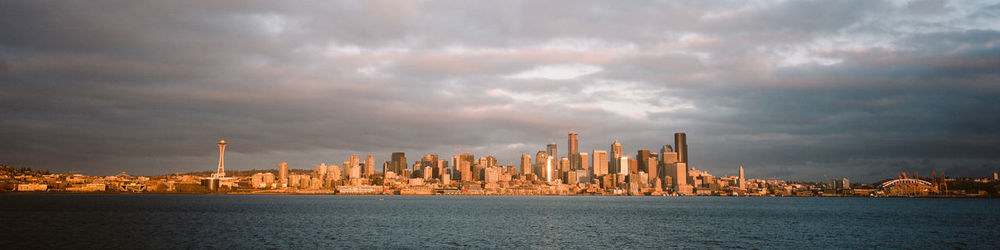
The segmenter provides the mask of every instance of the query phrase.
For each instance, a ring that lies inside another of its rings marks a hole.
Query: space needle
[[[220,178],[225,177],[224,164],[224,153],[225,147],[228,143],[223,139],[218,142],[219,150],[220,150],[219,161],[218,169],[216,174],[215,175],[216,178]]]

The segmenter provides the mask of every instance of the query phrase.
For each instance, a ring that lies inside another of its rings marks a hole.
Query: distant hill
[[[14,176],[23,175],[36,176],[47,175],[51,173],[46,170],[40,170],[36,171],[26,167],[17,167],[11,166],[4,164],[0,164],[0,175],[5,175]]]

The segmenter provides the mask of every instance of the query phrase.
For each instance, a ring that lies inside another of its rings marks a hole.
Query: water
[[[285,195],[197,195],[1,194],[0,199],[0,246],[6,249],[39,248],[345,248],[780,248],[971,248],[1000,249],[1000,199],[934,199],[683,197],[462,196],[307,196]]]

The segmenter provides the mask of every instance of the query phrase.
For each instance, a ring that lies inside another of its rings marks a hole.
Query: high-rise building
[[[330,165],[327,170],[328,172],[328,179],[335,181],[342,179],[342,170],[340,166],[334,165]]]
[[[451,157],[451,162],[452,168],[450,174],[451,177],[460,179],[461,176],[459,168],[460,162],[460,157],[459,155],[455,155]]]
[[[655,156],[651,156],[645,159],[647,167],[647,170],[643,171],[648,173],[648,178],[649,178],[648,182],[650,185],[654,184],[660,175],[659,173],[660,171],[658,166],[659,166],[657,158]]]
[[[391,164],[392,171],[398,175],[402,174],[404,169],[407,169],[407,164],[405,154],[404,152],[395,152],[391,154]]]
[[[619,158],[623,156],[622,149],[622,145],[619,141],[615,140],[613,144],[610,146],[609,157],[609,161],[608,165],[611,172],[617,173],[621,166]]]
[[[283,162],[279,163],[279,179],[278,181],[280,186],[286,187],[288,183],[288,175],[289,171],[287,162]]]
[[[578,145],[578,134],[574,133],[568,133],[568,149],[569,151],[567,156],[569,160],[569,166],[571,170],[576,170],[581,168],[580,163]]]
[[[659,154],[660,159],[660,163],[674,163],[678,161],[677,153],[673,151],[673,148],[669,145],[664,145],[661,150]]]
[[[587,170],[590,168],[589,163],[589,154],[584,152],[585,153],[578,153],[579,165],[579,169],[576,170]]]
[[[558,159],[558,153],[557,144],[555,143],[551,143],[547,145],[546,149],[546,153],[550,156],[554,157],[554,158]]]
[[[635,158],[637,161],[637,171],[642,171],[646,173],[652,173],[650,170],[649,166],[650,162],[648,160],[651,156],[650,150],[638,150]],[[655,164],[655,160],[652,163]],[[655,170],[655,165],[654,167]]]
[[[559,159],[559,164],[558,164],[560,175],[561,177],[562,173],[563,173],[571,171],[570,161],[569,158],[565,157],[563,157]]]
[[[369,178],[375,175],[375,161],[373,155],[369,154],[365,157],[364,164],[364,171],[363,176],[367,178]]]
[[[488,167],[484,169],[484,178],[483,178],[485,183],[495,183],[499,181],[501,170],[499,167]]]
[[[630,172],[629,171],[629,164],[631,161],[629,157],[627,156],[621,156],[616,159],[617,165],[616,164],[617,169],[615,169],[615,173],[619,174],[619,176],[628,176]]]
[[[459,155],[459,162],[460,163],[456,164],[460,173],[460,180],[465,181],[473,181],[473,171],[474,173],[473,165],[476,160],[473,153],[463,153]]]
[[[360,165],[360,159],[358,154],[352,154],[349,159],[349,164],[347,167],[349,168],[355,166]]]
[[[545,177],[545,167],[544,167],[546,163],[548,155],[546,151],[539,151],[536,153],[535,160],[534,169],[532,172],[540,179],[544,179]]]
[[[356,179],[361,178],[361,166],[359,165],[353,165],[349,167],[348,168],[348,177],[351,179]]]
[[[666,174],[673,182],[673,187],[675,191],[684,194],[689,194],[691,191],[691,187],[688,183],[687,164],[682,162],[673,163],[665,164],[665,170]]]
[[[617,140],[616,139],[612,145],[611,145],[610,149],[610,153],[609,157],[613,159],[624,156],[622,149],[622,144]]]
[[[634,158],[630,158],[629,160],[628,169],[630,175],[639,173],[638,172],[638,160]]]
[[[591,178],[597,178],[601,176],[607,175],[609,170],[608,167],[608,161],[609,163],[607,152],[602,150],[593,150],[593,164],[592,171],[590,171]]]
[[[318,178],[320,181],[325,180],[325,179],[327,172],[327,167],[324,163],[318,164],[314,170],[314,178]]]
[[[579,153],[578,148],[578,134],[574,133],[569,133],[568,136],[568,146],[569,154],[571,155]]]
[[[532,173],[531,166],[532,166],[531,161],[531,156],[528,154],[522,154],[521,158],[520,159],[520,167],[521,175],[526,175]]]
[[[439,161],[439,156],[435,154],[425,154],[421,159],[421,163],[422,167],[431,167],[431,169],[430,173],[433,179],[439,176],[440,176]]]
[[[679,133],[675,133],[674,138],[674,142],[676,150],[678,154],[678,162],[688,163],[688,146],[686,143],[686,133],[680,132]]]
[[[738,188],[745,188],[744,169],[742,165],[740,165],[738,171]]]
[[[554,180],[556,175],[557,170],[554,165],[555,158],[552,156],[546,156],[545,167],[544,171],[545,177],[546,182],[550,182]]]

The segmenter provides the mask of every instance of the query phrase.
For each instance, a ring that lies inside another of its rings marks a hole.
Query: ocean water
[[[319,196],[291,195],[14,194],[0,194],[0,245],[4,249],[42,248],[117,248],[140,249],[214,248],[219,249],[296,248],[569,248],[573,249],[622,248],[753,248],[774,249],[907,248],[953,248],[1000,249],[1000,199],[835,198],[787,197],[628,197],[548,196]]]

